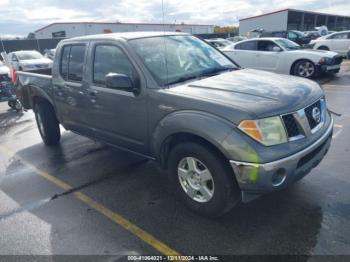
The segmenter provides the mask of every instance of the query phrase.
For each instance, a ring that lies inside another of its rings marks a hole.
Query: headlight
[[[331,58],[326,57],[322,57],[319,62],[319,64],[332,64],[333,59]]]
[[[267,146],[275,145],[287,142],[288,141],[286,132],[284,126],[280,117],[276,116],[257,120],[245,120],[240,123],[238,127],[241,130],[250,137]]]

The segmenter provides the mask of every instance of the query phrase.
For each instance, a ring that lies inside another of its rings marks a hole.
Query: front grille
[[[331,64],[336,65],[341,64],[341,63],[343,59],[341,56],[337,56],[333,59],[333,63]]]
[[[305,114],[307,118],[311,129],[315,128],[319,123],[316,122],[312,115],[312,110],[316,107],[321,111],[321,103],[319,99],[318,101],[311,105],[305,108]]]
[[[298,126],[294,117],[293,114],[289,114],[287,115],[283,115],[282,117],[287,133],[289,138],[294,137],[300,135],[300,132]]]

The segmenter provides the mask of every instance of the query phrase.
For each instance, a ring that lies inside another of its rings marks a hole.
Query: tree
[[[31,32],[30,32],[27,37],[27,39],[35,39],[36,38],[35,33]]]
[[[215,26],[214,29],[214,33],[229,33],[238,34],[239,28],[240,27],[234,26],[222,26],[224,27],[219,26]]]

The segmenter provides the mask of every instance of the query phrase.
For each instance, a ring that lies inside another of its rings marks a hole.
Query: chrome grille
[[[298,127],[295,119],[292,113],[287,115],[283,115],[282,117],[287,133],[289,138],[294,137],[300,135],[300,131]]]
[[[323,126],[325,118],[326,110],[325,101],[323,98],[310,105],[293,113],[282,115],[281,117],[283,121],[290,142],[291,141],[296,140],[301,138],[306,137],[316,132]],[[319,109],[320,117],[319,121],[317,122],[312,113],[316,106]]]

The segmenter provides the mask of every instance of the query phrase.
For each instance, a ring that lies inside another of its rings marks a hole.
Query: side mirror
[[[18,62],[18,59],[16,57],[12,57],[12,62]]]
[[[136,93],[138,92],[138,88],[134,86],[134,84],[130,77],[124,74],[112,73],[110,73],[105,76],[105,81],[107,89],[108,88],[122,90],[130,92]]]
[[[281,52],[282,50],[280,47],[276,46],[274,46],[272,50],[274,51],[272,52]]]

